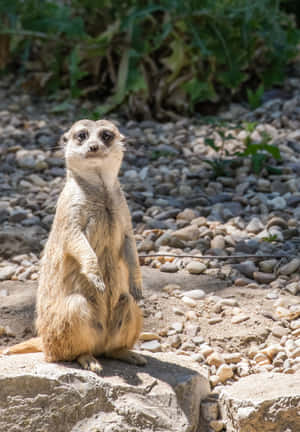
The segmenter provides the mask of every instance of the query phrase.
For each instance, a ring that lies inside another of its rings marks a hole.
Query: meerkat
[[[52,362],[76,360],[85,369],[100,373],[102,368],[96,357],[104,356],[121,360],[138,365],[143,365],[147,362],[141,355],[130,350],[138,339],[142,325],[142,314],[136,302],[142,295],[142,278],[129,209],[118,179],[118,175],[123,156],[123,137],[115,125],[105,120],[94,121],[88,120],[79,120],[61,137],[65,150],[66,172],[66,182],[58,200],[53,224],[42,256],[37,297],[37,316],[36,325],[38,336],[7,349],[2,353],[11,354],[44,351],[46,361]]]

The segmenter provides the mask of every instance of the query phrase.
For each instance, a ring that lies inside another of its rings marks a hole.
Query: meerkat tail
[[[0,350],[0,354],[7,355],[19,354],[32,353],[41,352],[43,351],[42,338],[40,337],[35,337],[28,340],[15,345],[4,349]]]

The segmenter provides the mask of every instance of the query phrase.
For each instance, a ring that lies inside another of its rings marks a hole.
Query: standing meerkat
[[[76,360],[85,369],[100,373],[102,369],[95,357],[102,355],[142,366],[147,362],[140,354],[130,351],[140,334],[142,323],[142,315],[136,301],[141,295],[142,285],[140,268],[129,210],[118,180],[118,175],[123,156],[123,137],[117,128],[111,122],[104,120],[95,121],[82,120],[75,123],[68,132],[63,135],[62,140],[65,146],[65,156],[67,173],[65,185],[58,199],[56,212],[51,231],[42,256],[39,283],[37,295],[37,317],[36,324],[38,336],[7,349],[3,353],[12,354],[43,351],[48,362]]]

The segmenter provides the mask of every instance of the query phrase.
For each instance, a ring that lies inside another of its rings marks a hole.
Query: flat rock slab
[[[269,373],[262,373],[249,376],[241,379],[236,383],[222,391],[220,401],[221,411],[227,427],[226,432],[293,432],[300,431],[300,373],[292,375]]]
[[[94,373],[80,369],[76,363],[46,363],[43,359],[43,354],[29,354],[0,357],[0,431],[11,432],[135,432],[143,431],[148,432],[197,432],[199,424],[199,410],[201,401],[209,392],[209,383],[206,374],[197,364],[186,358],[169,353],[160,353],[146,357],[149,363],[143,368],[108,359],[100,359],[103,369],[103,376],[99,377]]]

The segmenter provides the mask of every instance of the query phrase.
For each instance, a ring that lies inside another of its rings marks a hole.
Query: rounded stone
[[[222,383],[233,377],[233,371],[232,367],[226,364],[222,364],[218,369],[216,374],[220,379],[220,380]]]
[[[147,341],[142,344],[141,347],[142,350],[146,350],[152,352],[160,352],[161,350],[161,345],[159,341],[155,340],[150,340],[152,341]]]
[[[186,267],[187,271],[192,274],[199,274],[203,273],[206,269],[207,268],[206,265],[200,262],[196,261],[191,261]]]
[[[199,289],[195,289],[195,290],[186,291],[184,294],[185,297],[188,297],[192,299],[197,300],[201,299],[205,297],[205,292],[203,290]]]

